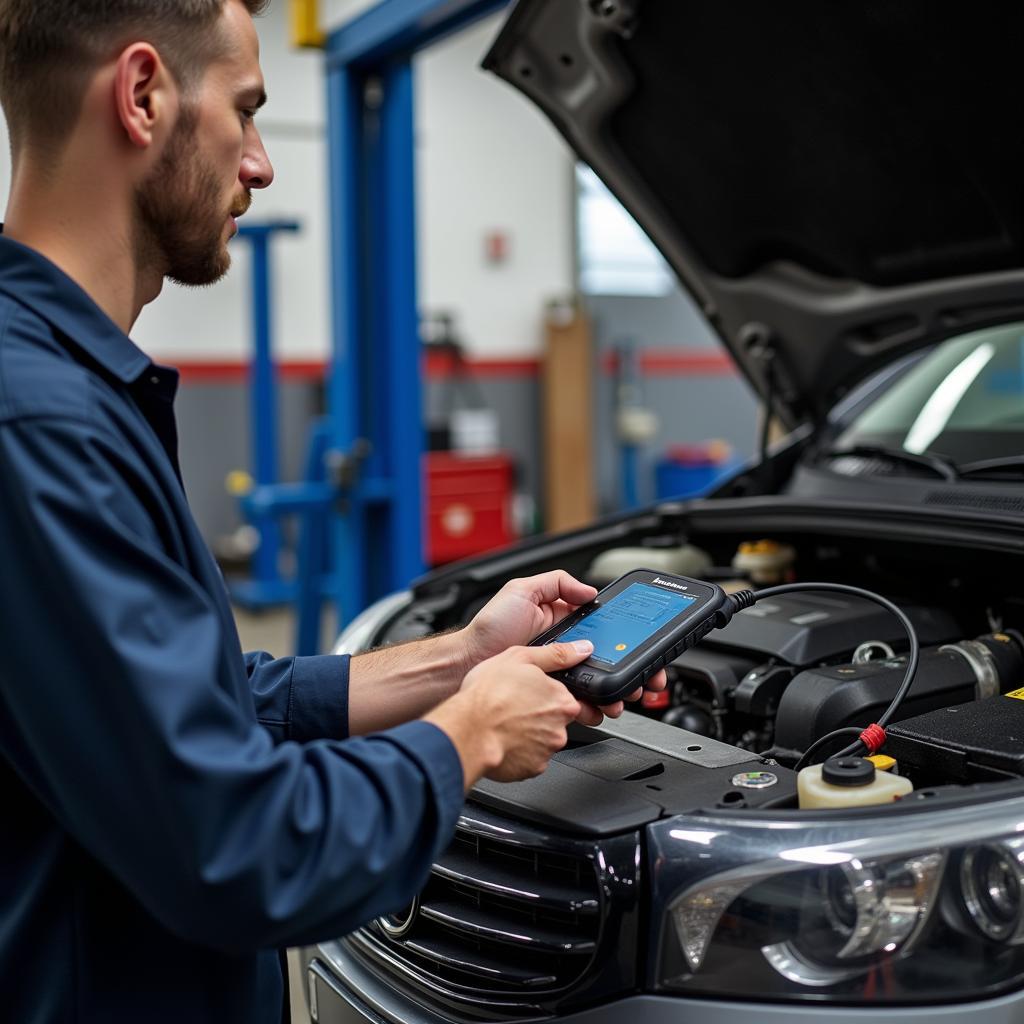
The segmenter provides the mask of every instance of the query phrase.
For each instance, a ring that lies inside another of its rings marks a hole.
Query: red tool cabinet
[[[512,457],[502,454],[483,456],[462,455],[449,452],[428,452],[425,457],[427,528],[426,532],[427,562],[432,566],[481,553],[509,544],[516,539],[512,510],[515,482],[515,467]]]

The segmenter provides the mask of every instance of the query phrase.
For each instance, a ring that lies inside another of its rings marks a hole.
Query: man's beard
[[[141,266],[158,268],[164,276],[182,285],[205,286],[220,280],[230,268],[231,258],[222,237],[228,213],[221,205],[222,190],[212,169],[195,150],[195,137],[198,118],[195,111],[183,107],[163,156],[150,176],[138,189],[136,195],[136,256]],[[240,217],[248,208],[252,198],[248,192],[235,201],[230,213]]]

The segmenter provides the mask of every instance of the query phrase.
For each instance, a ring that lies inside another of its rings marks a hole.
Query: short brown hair
[[[27,140],[39,145],[56,144],[70,132],[78,115],[88,76],[104,61],[135,40],[152,42],[182,89],[190,87],[216,53],[220,42],[211,30],[228,0],[0,0],[0,102],[5,112],[15,155]],[[264,12],[270,0],[240,0],[252,16]]]

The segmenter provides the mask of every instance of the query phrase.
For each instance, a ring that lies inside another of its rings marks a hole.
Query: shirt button
[[[150,383],[156,385],[160,384],[161,380],[159,376],[154,375],[150,377]]]

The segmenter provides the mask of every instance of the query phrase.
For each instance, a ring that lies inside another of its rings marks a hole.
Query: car
[[[454,839],[415,901],[355,932],[301,952],[312,1016],[319,1021],[628,1021],[1010,1022],[1024,1019],[1024,392],[1024,184],[1017,67],[1024,12],[1018,5],[901,2],[746,4],[683,0],[519,0],[484,62],[533,101],[648,232],[786,434],[771,445],[766,425],[759,456],[701,500],[667,501],[440,569],[367,610],[342,633],[339,650],[357,651],[463,625],[507,579],[561,567],[597,585],[638,566],[756,589],[787,581],[854,585],[892,600],[910,619],[922,646],[918,674],[893,716],[876,770],[897,770],[914,788],[900,800],[864,807],[801,807],[796,772],[824,735],[876,723],[908,672],[909,638],[891,612],[845,593],[800,591],[757,603],[669,664],[669,690],[597,728],[576,727],[543,776],[516,784],[479,783],[469,795]]]

